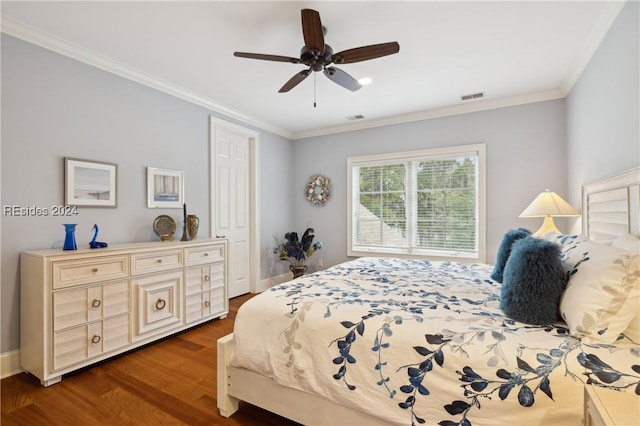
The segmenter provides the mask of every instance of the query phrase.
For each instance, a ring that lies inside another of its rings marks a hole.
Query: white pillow
[[[611,244],[612,247],[632,252],[632,253],[639,254],[640,252],[640,239],[637,238],[629,234],[626,234],[621,236],[614,240]]]
[[[571,332],[586,343],[613,343],[626,328],[637,314],[640,301],[640,255],[603,245],[575,236],[565,236],[562,240],[563,266],[568,278],[567,287],[560,301],[560,311]]]

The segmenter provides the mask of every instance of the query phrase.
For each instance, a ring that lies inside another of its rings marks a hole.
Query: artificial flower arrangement
[[[287,232],[284,237],[285,241],[281,244],[277,244],[273,249],[273,253],[278,255],[280,260],[287,260],[292,267],[301,267],[306,265],[306,260],[317,250],[322,249],[323,245],[320,241],[313,243],[314,235],[314,228],[307,228],[301,239],[298,239],[298,234],[295,232]]]

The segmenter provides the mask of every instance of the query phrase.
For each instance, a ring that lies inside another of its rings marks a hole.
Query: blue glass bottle
[[[63,250],[76,250],[77,248],[75,236],[75,228],[77,224],[64,224],[65,230],[65,238],[63,248]]]

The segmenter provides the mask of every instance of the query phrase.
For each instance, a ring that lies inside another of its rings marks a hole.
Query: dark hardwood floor
[[[230,419],[219,415],[216,404],[216,340],[233,331],[233,323],[238,307],[252,295],[246,295],[231,300],[228,319],[214,320],[161,341],[64,377],[60,383],[44,388],[37,378],[25,373],[6,378],[1,381],[1,426],[18,425],[76,426],[106,425],[297,425],[293,422],[245,403]]]

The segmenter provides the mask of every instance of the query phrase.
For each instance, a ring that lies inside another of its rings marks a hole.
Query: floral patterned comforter
[[[499,307],[500,284],[490,279],[491,265],[380,258],[361,258],[274,287],[246,302],[237,313],[234,334],[235,346],[231,364],[259,372],[286,386],[322,396],[339,404],[372,414],[391,424],[487,425],[504,424],[580,424],[583,407],[583,386],[588,383],[622,392],[635,393],[640,402],[640,346],[621,336],[616,345],[587,345],[569,334],[563,323],[535,327],[506,318]]]

